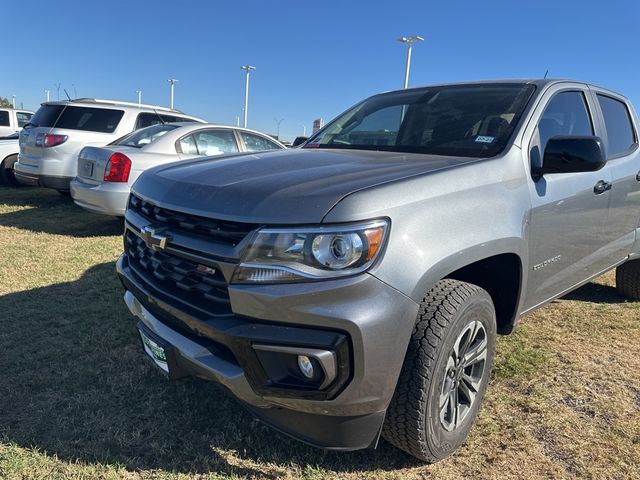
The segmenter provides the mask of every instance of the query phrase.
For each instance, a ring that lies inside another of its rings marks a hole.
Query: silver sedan
[[[131,186],[142,172],[157,165],[199,157],[207,157],[286,148],[281,143],[261,133],[247,129],[199,123],[166,123],[151,126],[132,133],[107,146],[101,147],[86,147],[79,153],[77,177],[70,184],[71,195],[77,205],[89,211],[114,216],[123,216],[125,211]]]

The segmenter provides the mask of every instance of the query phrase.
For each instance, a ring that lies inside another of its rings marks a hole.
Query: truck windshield
[[[521,83],[503,83],[442,86],[394,92],[371,97],[340,116],[320,131],[305,144],[303,148],[331,148],[377,150],[484,158],[498,155],[505,147],[507,142],[535,89],[534,85]]]

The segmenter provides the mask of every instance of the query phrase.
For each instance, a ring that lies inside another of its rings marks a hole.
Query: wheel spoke
[[[453,369],[455,367],[455,363],[454,359],[450,356],[448,360],[443,381],[439,404],[441,408],[447,400],[451,386],[451,379],[449,374]]]
[[[440,410],[440,419],[443,426],[445,426],[445,429],[450,430],[451,424],[450,420],[448,420],[448,415],[450,411],[450,403],[451,397],[449,393],[448,393],[442,406]]]
[[[488,344],[486,338],[484,338],[465,353],[463,360],[463,365],[466,367],[473,365],[481,361],[486,360],[487,348]]]
[[[475,325],[470,328],[465,329],[459,338],[458,342],[458,355],[457,359],[464,357],[472,341],[475,327]]]
[[[479,391],[481,383],[482,376],[480,375],[479,377],[475,378],[465,373],[462,377],[461,380],[461,384],[464,383],[470,387],[473,391],[475,394]]]
[[[477,389],[473,382],[468,381],[469,376],[463,376],[459,384],[459,389],[462,394],[462,396],[466,398],[468,401],[469,408],[473,404],[477,391]]]
[[[449,403],[451,414],[451,423],[454,429],[458,424],[459,403],[458,402],[458,390],[459,389],[455,388],[451,390]]]

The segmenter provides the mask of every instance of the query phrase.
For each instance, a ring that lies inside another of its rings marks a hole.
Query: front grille
[[[219,243],[235,246],[249,233],[259,225],[244,223],[216,220],[180,212],[160,207],[131,194],[129,202],[129,209],[137,213],[154,224],[161,224],[170,228],[190,234],[194,234]]]
[[[231,313],[227,282],[219,268],[207,267],[166,252],[155,251],[147,246],[144,240],[128,229],[125,234],[125,249],[130,266],[137,275],[152,287],[161,292],[165,292],[207,313],[214,315],[225,315]]]

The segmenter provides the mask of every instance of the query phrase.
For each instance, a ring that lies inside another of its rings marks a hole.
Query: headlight
[[[376,220],[369,222],[356,224],[293,229],[267,228],[258,231],[251,244],[247,249],[234,275],[232,283],[275,283],[309,281],[334,278],[361,273],[369,268],[380,254],[386,240],[388,225],[388,220]]]

